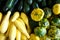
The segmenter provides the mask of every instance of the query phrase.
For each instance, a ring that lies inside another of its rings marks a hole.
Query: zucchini
[[[41,6],[44,7],[46,7],[46,0],[42,0],[41,2]]]
[[[22,11],[23,7],[23,0],[21,0],[19,4],[18,5],[18,10],[21,11]]]
[[[50,0],[46,0],[46,2],[47,6],[51,8],[52,6],[52,2],[54,1]]]
[[[24,8],[23,6],[23,11],[26,12],[26,13],[30,11],[30,6],[28,4],[24,2],[24,6],[23,4]]]
[[[33,2],[33,0],[25,0],[30,6]]]
[[[34,2],[32,5],[33,8],[38,8],[39,6],[37,2]]]
[[[18,1],[19,0],[8,0],[5,5],[3,9],[4,12],[9,10],[15,6]]]
[[[43,0],[36,0],[37,2],[41,2]]]

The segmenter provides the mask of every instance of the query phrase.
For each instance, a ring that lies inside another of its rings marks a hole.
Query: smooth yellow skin
[[[53,12],[55,15],[59,15],[60,13],[60,4],[55,4],[53,7]]]
[[[15,12],[11,18],[10,21],[13,22],[18,18],[20,14],[18,13],[20,12]]]
[[[28,18],[27,15],[23,12],[21,12],[21,17],[25,24],[26,24],[28,33],[31,33],[31,31]]]
[[[21,40],[28,40],[26,36],[22,33],[21,34]]]
[[[11,40],[15,40],[16,36],[16,26],[13,24],[11,24],[9,34],[9,39]]]
[[[3,14],[0,12],[0,22],[1,22]]]
[[[32,34],[31,33],[30,38],[29,40],[40,40],[40,38],[34,34]]]
[[[1,33],[5,33],[6,32],[8,28],[9,20],[11,14],[11,10],[10,12],[9,10],[3,19],[1,23],[1,27],[0,31]]]
[[[16,33],[16,40],[21,40],[21,33],[17,28]]]
[[[34,21],[38,21],[42,20],[42,19],[44,16],[44,11],[42,9],[38,8],[34,9],[31,13],[31,17]]]
[[[6,40],[6,36],[5,35],[0,33],[0,40]]]
[[[30,37],[26,29],[24,21],[20,18],[21,19],[17,19],[14,23],[20,32],[21,31],[27,38],[31,38]]]

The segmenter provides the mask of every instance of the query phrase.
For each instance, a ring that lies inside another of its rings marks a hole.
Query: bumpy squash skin
[[[51,9],[46,7],[47,8],[44,8],[45,15],[43,16],[46,18],[50,18],[52,14],[52,13]]]

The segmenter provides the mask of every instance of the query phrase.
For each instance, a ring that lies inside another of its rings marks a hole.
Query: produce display
[[[60,0],[0,0],[0,40],[60,40]]]

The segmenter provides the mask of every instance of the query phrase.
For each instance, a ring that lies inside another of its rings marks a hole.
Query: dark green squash
[[[48,20],[45,18],[43,18],[39,23],[40,28],[41,27],[48,28],[50,24]]]
[[[45,13],[44,17],[46,18],[50,18],[52,14],[52,13],[51,9],[46,7],[46,8],[43,9]]]
[[[33,21],[30,17],[29,19],[29,24],[32,31],[33,32],[34,32],[34,28],[38,26],[38,22]]]
[[[41,6],[44,7],[46,7],[46,0],[42,0],[41,2]]]
[[[60,29],[55,26],[50,26],[50,27],[47,33],[49,34],[46,34],[50,37],[52,38],[50,39],[54,39],[60,37]]]
[[[7,1],[3,9],[3,11],[7,11],[11,9],[12,8],[17,4],[18,0],[7,0]]]
[[[46,35],[46,29],[42,27],[36,27],[34,30],[34,32],[37,36],[42,37]]]
[[[60,18],[53,18],[51,22],[53,24],[51,25],[60,26]]]

